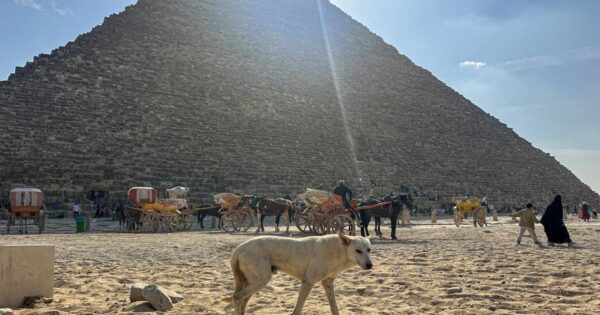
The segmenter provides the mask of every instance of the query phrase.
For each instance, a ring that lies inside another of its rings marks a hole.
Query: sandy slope
[[[522,246],[515,245],[517,226],[508,222],[481,229],[467,227],[455,228],[446,221],[443,225],[399,229],[400,241],[372,239],[375,270],[363,271],[356,267],[342,274],[336,281],[338,303],[342,314],[520,314],[591,314],[600,312],[600,226],[597,222],[589,224],[569,223],[569,229],[578,246],[574,248],[561,247],[538,249],[526,237]],[[231,235],[218,232],[188,232],[171,234],[135,234],[113,233],[10,236],[0,235],[0,244],[49,243],[57,246],[55,270],[55,297],[52,303],[20,310],[20,314],[42,313],[53,310],[68,313],[131,313],[150,310],[145,304],[128,302],[130,284],[137,281],[152,282],[184,294],[185,298],[170,314],[224,314],[232,311],[220,298],[232,291],[233,281],[229,268],[229,256],[236,245],[252,236],[248,234]],[[279,273],[267,288],[250,300],[249,311],[255,314],[286,314],[292,311],[298,290],[298,281]],[[305,314],[330,314],[322,288],[316,287],[308,298]],[[446,293],[449,287],[460,287],[463,292],[452,294]],[[541,240],[545,240],[541,226],[536,229]]]

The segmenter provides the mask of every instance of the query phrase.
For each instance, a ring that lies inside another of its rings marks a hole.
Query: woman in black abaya
[[[556,243],[560,244],[565,243],[572,246],[572,240],[571,240],[567,229],[563,221],[563,213],[561,196],[557,195],[554,200],[547,208],[540,221],[544,228],[545,233],[548,239],[548,245],[552,246]]]

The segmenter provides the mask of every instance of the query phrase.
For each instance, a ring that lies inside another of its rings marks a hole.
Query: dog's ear
[[[351,239],[347,236],[340,232],[338,235],[343,245],[348,246],[350,245]]]

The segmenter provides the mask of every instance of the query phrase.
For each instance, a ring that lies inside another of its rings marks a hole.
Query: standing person
[[[517,244],[520,245],[523,236],[525,231],[527,231],[532,239],[536,245],[541,246],[541,243],[537,239],[535,232],[535,223],[539,223],[539,222],[535,215],[533,211],[533,206],[530,202],[526,206],[526,208],[517,212],[512,215],[514,217],[520,217],[519,222],[520,231],[517,240]]]
[[[557,242],[558,244],[567,243],[570,247],[573,243],[563,220],[562,200],[560,195],[556,195],[553,201],[547,208],[542,217],[540,221],[544,228],[545,233],[548,239],[548,246],[554,246]]]
[[[586,201],[582,203],[581,212],[581,218],[582,218],[584,222],[589,222],[590,218],[590,215],[589,206]]]
[[[120,230],[124,225],[125,227],[125,219],[124,208],[122,204],[120,203],[119,203],[116,209],[117,217],[119,222]]]
[[[73,205],[72,209],[73,213],[73,216],[74,218],[78,217],[81,210],[81,208],[79,204],[75,202]]]
[[[334,188],[333,193],[342,197],[342,200],[346,209],[352,209],[350,202],[351,199],[352,201],[353,194],[351,189],[345,185],[345,184],[344,180],[339,180],[338,185]]]

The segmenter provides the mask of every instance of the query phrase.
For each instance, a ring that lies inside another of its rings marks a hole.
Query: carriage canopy
[[[15,188],[10,191],[9,197],[12,208],[18,207],[27,206],[41,207],[43,200],[43,194],[41,190],[36,188]]]
[[[178,186],[173,188],[166,190],[168,200],[169,199],[183,199],[187,198],[189,192],[189,188],[187,187]]]
[[[133,187],[128,190],[128,200],[133,203],[141,203],[145,202],[150,203],[154,203],[157,198],[157,190],[152,187]]]
[[[319,206],[324,204],[328,202],[328,201],[334,204],[341,204],[341,197],[338,196],[330,192],[322,190],[307,188],[305,193],[297,195],[298,202],[299,201],[310,207],[311,206]]]
[[[240,201],[241,201],[242,197],[235,194],[227,193],[221,193],[213,196],[214,200],[215,203],[220,205],[222,208],[231,210],[232,209],[236,208]]]

